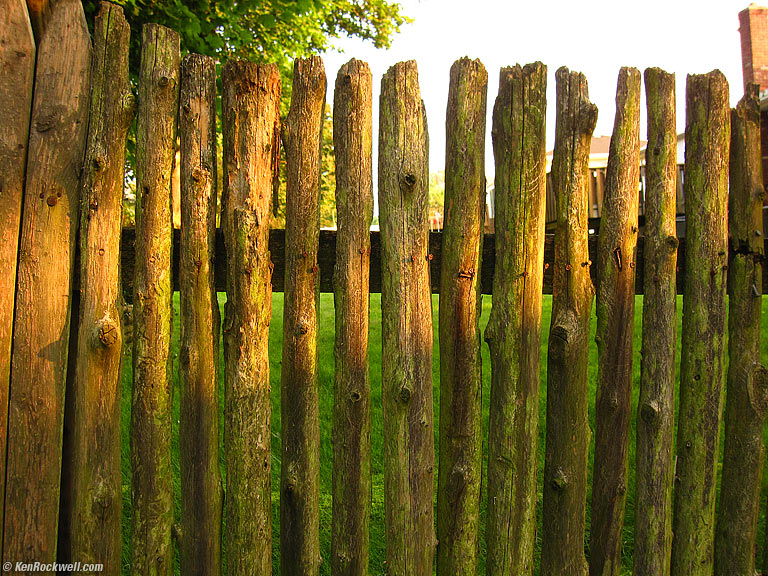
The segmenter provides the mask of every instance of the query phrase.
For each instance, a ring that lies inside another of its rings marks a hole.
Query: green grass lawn
[[[321,574],[330,574],[331,505],[332,481],[332,431],[334,315],[333,294],[322,294],[320,299],[319,322],[319,357],[321,450],[320,499],[320,539],[322,558]],[[373,501],[370,534],[371,547],[370,568],[372,574],[384,574],[385,550],[382,449],[381,360],[381,323],[380,294],[372,294],[371,299],[371,312],[369,358],[372,393],[372,464]],[[279,574],[279,488],[281,455],[280,396],[281,347],[283,319],[283,294],[273,294],[272,319],[269,338],[272,397],[273,574]],[[126,356],[123,369],[122,436],[124,574],[128,574],[127,563],[130,539],[130,462],[129,453],[130,407],[132,375],[130,356]],[[551,296],[544,296],[542,323],[540,421],[539,446],[538,501],[540,524],[545,431],[546,383],[546,355],[551,309]],[[178,438],[179,400],[178,376],[176,372],[179,344],[178,293],[174,297],[174,334],[172,351],[174,362],[174,408],[172,453],[174,476],[174,494],[177,522],[180,518],[180,483]],[[630,454],[630,477],[625,516],[623,572],[630,575],[632,562],[635,497],[634,471],[635,431],[633,426],[631,431]],[[434,352],[433,359],[433,397],[435,417],[435,443],[436,449],[439,412],[439,348],[437,324],[439,297],[434,295],[433,302]],[[639,393],[641,328],[643,299],[637,295],[635,317],[633,413],[636,409]],[[483,427],[485,440],[487,436],[490,391],[490,363],[488,349],[484,343],[482,350],[483,370]],[[590,400],[590,425],[594,431],[595,380],[597,373],[597,347],[592,343],[589,356]],[[485,574],[485,474],[484,470],[480,548],[480,573]],[[480,329],[485,330],[491,307],[491,298],[484,295]],[[676,360],[679,373],[682,298],[678,296],[678,342]],[[762,332],[768,333],[768,304],[763,303]],[[758,543],[762,547],[765,521],[761,515]],[[537,535],[536,559],[537,573],[540,553],[540,528]],[[762,348],[763,363],[768,364],[768,349],[764,342]],[[220,384],[222,414],[221,432],[223,436],[223,380]],[[220,462],[224,476],[224,445],[222,437]],[[594,338],[595,322],[593,305],[590,336]],[[588,494],[587,527],[589,523],[591,494]],[[219,294],[219,301],[223,314],[224,294]],[[590,445],[590,487],[593,449]],[[767,481],[768,474],[764,474],[764,489]],[[487,441],[483,449],[487,457]],[[176,574],[180,573],[176,559]]]

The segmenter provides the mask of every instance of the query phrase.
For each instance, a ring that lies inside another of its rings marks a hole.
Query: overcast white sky
[[[481,59],[489,74],[486,161],[486,177],[493,180],[493,157],[490,139],[491,113],[497,92],[499,67],[541,60],[548,68],[547,149],[553,148],[555,108],[555,71],[562,65],[584,73],[589,83],[590,98],[600,109],[594,136],[611,134],[614,120],[616,82],[619,68],[624,65],[643,69],[654,66],[676,73],[677,91],[678,132],[685,131],[684,105],[686,74],[703,73],[719,67],[729,81],[731,102],[734,106],[743,94],[738,12],[748,5],[748,0],[691,1],[649,0],[630,2],[619,0],[551,0],[544,2],[481,0],[402,0],[403,13],[415,20],[395,36],[391,50],[379,50],[357,39],[336,40],[335,45],[344,53],[330,52],[323,55],[328,79],[328,102],[333,103],[333,88],[339,67],[352,57],[367,61],[373,73],[374,134],[378,134],[378,102],[381,78],[390,65],[414,58],[418,64],[421,93],[427,110],[430,146],[430,173],[444,169],[445,143],[445,119],[450,65],[462,56]],[[645,134],[645,104],[642,100],[641,137]]]

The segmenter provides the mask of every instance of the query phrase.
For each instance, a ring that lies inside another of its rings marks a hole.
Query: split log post
[[[136,260],[133,307],[133,388],[131,418],[132,512],[131,574],[172,574],[174,557],[171,535],[174,517],[171,454],[172,384],[171,365],[172,303],[171,264],[172,260],[171,177],[177,130],[180,54],[178,33],[158,25],[148,24],[143,27],[139,88],[136,146],[137,193],[136,198]]]
[[[91,42],[81,4],[78,0],[62,0],[53,6],[49,30],[38,47],[33,100],[26,160],[26,179],[19,247],[9,401],[3,560],[8,561],[38,561],[46,564],[56,560],[62,454],[63,415],[69,345],[71,298],[80,203],[80,175],[85,147],[88,118],[91,65]],[[30,519],[34,519],[34,529],[30,528]]]
[[[648,125],[648,142],[646,150],[646,190],[644,244],[645,251],[641,378],[636,434],[636,482],[634,570],[637,575],[664,576],[669,575],[672,535],[671,524],[672,490],[674,474],[673,446],[676,327],[676,269],[678,241],[676,235],[677,153],[675,99],[675,76],[657,68],[650,68],[645,70],[645,83]]]
[[[708,74],[688,76],[686,95],[686,149],[685,176],[686,226],[686,268],[683,305],[682,346],[676,477],[671,565],[671,576],[700,576],[712,574],[715,518],[716,468],[719,452],[719,435],[722,387],[725,374],[726,286],[728,215],[727,211],[730,116],[727,80],[719,70]]]
[[[3,71],[4,79],[0,86],[0,110],[4,111],[5,120],[0,127],[0,231],[0,270],[4,271],[0,278],[0,503],[5,500],[6,452],[7,428],[14,304],[16,289],[16,277],[23,194],[32,101],[35,61],[35,44],[24,0],[10,0],[0,14],[0,67]],[[0,527],[3,525],[3,505],[0,504]],[[3,548],[0,544],[0,558]]]
[[[286,158],[286,219],[284,311],[281,382],[282,461],[281,466],[281,574],[310,576],[318,574],[321,561],[319,546],[319,484],[320,462],[319,397],[317,333],[317,309],[319,301],[319,270],[317,263],[319,240],[319,202],[323,114],[325,106],[326,78],[322,59],[317,56],[295,60],[290,110],[282,128],[282,137]]]
[[[587,81],[583,75],[562,67],[556,72],[557,92],[556,131],[552,171],[558,218],[556,225],[552,314],[548,352],[545,468],[543,494],[542,576],[587,576],[587,565],[584,555],[584,544],[588,448],[591,434],[588,419],[588,354],[589,320],[594,290],[589,272],[588,233],[589,148],[597,117],[597,107],[588,100]]]
[[[533,575],[536,526],[540,361],[543,268],[546,197],[546,66],[538,62],[524,67],[503,68],[500,73],[499,92],[494,108],[492,133],[495,157],[495,264],[493,305],[485,335],[490,351],[492,373],[488,451],[488,514],[486,536],[487,550],[486,571],[488,575]]]
[[[481,310],[480,277],[485,209],[485,129],[488,74],[480,61],[462,58],[451,66],[446,125],[445,202],[446,212],[443,232],[441,285],[439,303],[440,371],[439,469],[438,474],[437,523],[438,550],[437,571],[438,575],[476,574],[479,545],[478,540],[482,462],[482,383],[481,336],[479,326]]]
[[[725,410],[725,431],[722,479],[715,540],[715,576],[752,575],[755,571],[755,554],[764,450],[762,434],[768,403],[768,371],[760,363],[760,341],[762,260],[764,256],[763,235],[754,233],[763,231],[763,202],[764,194],[761,160],[759,86],[749,83],[744,97],[731,112],[729,219],[729,250],[731,255],[728,273],[729,306],[728,323],[728,353],[727,392]]]
[[[217,198],[216,191],[216,68],[214,59],[199,55],[187,55],[182,62],[181,74],[179,122],[180,146],[180,195],[182,226],[179,263],[180,283],[180,408],[181,528],[180,551],[181,571],[186,575],[217,576],[221,573],[222,486],[219,465],[219,412],[218,375],[220,320],[214,281],[214,260]]]
[[[225,541],[228,574],[235,576],[268,576],[272,574],[271,451],[271,412],[268,343],[272,291],[270,254],[268,244],[271,213],[272,182],[278,168],[280,123],[279,115],[281,88],[279,72],[276,66],[229,60],[222,69],[223,140],[224,144],[222,220],[227,248],[227,301],[224,327],[225,379],[225,424],[227,480],[225,507],[226,524]]]
[[[638,232],[639,133],[640,119],[641,77],[638,69],[622,67],[619,74],[616,98],[616,113],[606,173],[605,197],[598,241],[596,301],[598,361],[595,444],[593,473],[590,551],[590,576],[617,576],[621,573],[622,543],[625,498],[628,486],[629,442],[631,415],[635,285],[635,256]]]
[[[353,59],[341,67],[337,75],[334,97],[333,129],[336,164],[336,204],[338,228],[334,277],[336,328],[335,333],[335,372],[333,434],[333,495],[331,571],[336,576],[367,576],[369,572],[369,532],[371,501],[371,394],[368,363],[370,243],[369,231],[373,213],[372,154],[372,77],[368,64]]]
[[[380,103],[379,194],[382,253],[382,325],[383,345],[382,358],[386,549],[387,567],[390,576],[424,576],[432,574],[435,543],[433,501],[434,479],[434,450],[432,378],[432,316],[428,251],[428,136],[425,111],[420,96],[416,61],[400,62],[390,68],[382,79]]]
[[[107,574],[120,575],[122,548],[121,398],[122,332],[122,295],[120,291],[120,249],[126,136],[134,115],[135,101],[129,83],[129,54],[130,28],[119,5],[102,2],[94,27],[94,48],[89,125],[82,179],[80,233],[80,311],[75,379],[70,391],[74,398],[73,439],[71,514],[69,522],[71,545],[69,558],[91,563],[102,563]]]

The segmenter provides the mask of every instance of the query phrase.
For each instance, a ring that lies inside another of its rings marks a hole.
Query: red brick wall
[[[768,7],[759,6],[751,3],[750,6],[739,13],[739,20],[740,26],[743,78],[745,87],[750,81],[760,84],[761,92],[768,90]]]

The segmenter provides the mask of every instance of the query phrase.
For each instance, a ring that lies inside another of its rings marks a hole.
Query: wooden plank
[[[385,516],[387,572],[392,576],[427,576],[433,574],[433,558],[436,545],[433,504],[434,480],[434,450],[432,380],[432,350],[433,340],[428,251],[428,138],[425,112],[420,94],[416,61],[397,63],[383,76],[381,88],[378,185],[382,248],[382,320],[383,448],[385,487]]]
[[[641,77],[638,69],[622,67],[619,74],[616,98],[616,114],[605,179],[605,192],[598,246],[596,296],[598,367],[595,415],[595,440],[590,537],[590,574],[594,576],[618,576],[621,569],[624,505],[628,487],[629,445],[631,415],[635,285],[635,258],[638,230],[639,135],[640,124]]]
[[[268,342],[271,313],[271,271],[269,237],[273,178],[278,169],[280,120],[279,116],[281,87],[277,66],[229,60],[222,69],[223,180],[222,219],[228,251],[227,258],[218,260],[227,264],[227,302],[224,326],[225,386],[225,439],[227,478],[225,509],[226,520],[225,547],[228,574],[234,576],[268,576],[272,574],[271,453],[271,410]]]
[[[482,372],[480,320],[481,308],[480,276],[485,205],[485,129],[488,74],[480,61],[462,58],[451,66],[446,123],[445,222],[443,230],[443,253],[439,307],[440,371],[439,466],[438,477],[437,516],[438,551],[437,575],[477,574],[480,511],[480,493],[483,452],[482,423]]]
[[[645,70],[645,83],[648,125],[648,144],[646,150],[646,241],[638,243],[637,263],[643,262],[641,245],[645,246],[645,264],[643,273],[636,269],[636,282],[643,279],[645,292],[643,310],[642,349],[654,352],[642,355],[640,392],[636,430],[636,484],[634,572],[651,576],[668,576],[672,538],[671,515],[674,468],[673,452],[676,327],[676,266],[678,242],[676,236],[675,207],[677,170],[675,116],[675,76],[657,68],[650,68]]]
[[[546,180],[545,140],[547,67],[538,62],[524,67],[503,68],[500,74],[500,89],[494,108],[494,139],[498,256],[495,265],[493,305],[485,335],[490,351],[492,373],[488,441],[488,496],[489,502],[486,535],[487,556],[486,574],[531,576],[534,569],[534,553],[537,518],[537,481],[539,426],[540,359]]]
[[[222,486],[219,465],[219,396],[218,379],[220,326],[219,308],[214,286],[214,250],[217,200],[216,187],[216,62],[210,57],[189,54],[183,59],[181,73],[179,128],[180,148],[180,204],[182,224],[179,264],[180,272],[180,355],[179,368],[181,395],[179,432],[181,484],[181,524],[180,559],[182,574],[193,576],[218,576],[221,572],[221,540]]]
[[[319,545],[319,512],[320,432],[317,334],[318,328],[319,270],[317,266],[319,239],[319,204],[321,161],[321,137],[325,104],[326,79],[323,61],[318,55],[294,61],[294,69],[290,109],[282,127],[282,137],[286,158],[286,208],[284,308],[281,378],[281,414],[282,448],[280,505],[281,525],[281,573],[287,576],[318,575],[321,561]]]
[[[69,338],[70,305],[79,209],[79,177],[82,164],[88,115],[91,59],[91,44],[80,0],[63,0],[54,5],[48,32],[39,46],[28,152],[18,270],[8,426],[8,453],[3,560],[53,562],[56,558],[63,415]]]
[[[588,356],[589,320],[594,291],[590,273],[591,263],[588,251],[587,208],[590,172],[588,166],[590,142],[597,118],[597,107],[588,100],[587,82],[583,74],[571,72],[565,66],[556,72],[557,97],[555,150],[553,160],[553,182],[558,204],[558,217],[556,232],[552,311],[547,366],[546,450],[545,454],[541,576],[587,576],[587,565],[584,555],[585,514],[587,490],[587,462],[590,433],[588,418]]]
[[[728,362],[723,465],[715,544],[714,575],[754,574],[757,532],[764,453],[762,432],[768,405],[768,370],[762,365],[760,356],[762,291],[758,286],[762,273],[765,246],[755,231],[763,229],[763,199],[765,195],[761,165],[759,86],[749,83],[742,99],[731,113],[731,139],[729,175],[729,247],[733,253],[728,270],[728,283],[730,290],[728,322]]]
[[[119,248],[122,214],[126,135],[134,115],[134,101],[128,75],[130,28],[119,6],[104,1],[95,20],[93,76],[89,125],[83,173],[80,242],[80,315],[78,321],[78,344],[74,383],[69,392],[73,399],[72,437],[72,462],[68,469],[72,479],[71,509],[68,524],[71,542],[68,558],[85,562],[104,563],[105,574],[120,575],[122,548],[122,524],[121,423],[122,299],[119,288]]]
[[[318,265],[320,272],[320,293],[333,293],[333,278],[336,262],[337,230],[321,230],[319,238]],[[133,272],[135,268],[135,230],[124,227],[121,246],[121,271],[125,298],[128,303],[132,301]],[[284,252],[284,229],[271,229],[269,235],[269,249],[274,267],[272,278],[273,292],[283,292],[284,262],[280,254]],[[492,294],[495,262],[495,235],[484,233],[481,275],[481,289],[483,294]],[[379,231],[370,231],[369,235],[371,243],[369,289],[371,293],[381,293],[381,240]],[[441,270],[442,232],[430,232],[428,255],[431,255],[430,282],[432,293],[439,293]],[[226,252],[222,229],[216,229],[215,284],[217,292],[226,292]],[[554,234],[546,234],[544,249],[544,273],[542,289],[543,294],[551,294],[553,280]],[[645,262],[644,255],[645,238],[640,236],[637,244],[635,294],[643,294]],[[685,238],[679,238],[679,247],[676,262],[677,273],[676,292],[681,295],[686,271],[684,255],[686,242]],[[595,262],[597,257],[598,234],[590,234],[589,239],[589,258]],[[174,290],[179,290],[178,258],[174,256],[173,267]],[[180,232],[175,230],[173,254],[177,256],[180,243]],[[768,292],[768,267],[763,267],[762,284],[764,290]],[[590,270],[593,280],[595,272]]]
[[[174,516],[171,460],[172,360],[170,352],[173,316],[171,300],[172,221],[170,199],[171,173],[177,134],[180,53],[178,33],[158,25],[148,24],[143,27],[139,90],[136,147],[137,196],[136,261],[134,292],[133,383],[131,419],[132,513],[131,574],[173,574],[174,555],[171,534]]]
[[[333,422],[333,495],[331,571],[336,576],[367,576],[369,572],[369,533],[371,502],[371,392],[368,362],[370,239],[369,230],[373,214],[372,151],[372,74],[367,64],[354,59],[341,67],[337,76],[334,94],[334,145],[336,161],[336,200],[338,219],[336,254],[337,263],[333,271],[335,294],[335,368]]]
[[[686,144],[685,185],[687,237],[686,266],[683,307],[682,344],[676,475],[674,503],[671,576],[703,576],[712,574],[715,516],[717,465],[719,450],[722,391],[725,376],[726,284],[728,257],[728,170],[730,134],[730,115],[727,79],[717,70],[708,74],[688,76],[686,94]]]
[[[4,271],[0,278],[0,503],[5,500],[6,456],[7,429],[14,305],[16,289],[16,277],[22,207],[35,67],[35,44],[24,0],[8,0],[0,14],[0,68],[3,72],[3,80],[0,84],[0,108],[3,112],[5,120],[0,124],[0,270]],[[0,504],[0,527],[3,525],[3,506]]]

